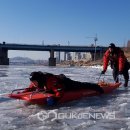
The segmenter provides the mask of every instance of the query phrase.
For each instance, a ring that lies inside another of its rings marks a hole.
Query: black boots
[[[128,81],[125,81],[124,86],[124,87],[128,87]]]

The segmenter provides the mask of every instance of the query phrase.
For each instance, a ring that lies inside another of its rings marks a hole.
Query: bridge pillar
[[[64,52],[64,61],[66,61],[66,52]]]
[[[0,48],[0,65],[9,65],[8,51],[8,50]]]
[[[54,50],[51,50],[50,52],[49,65],[50,66],[56,66],[56,58],[54,58]]]

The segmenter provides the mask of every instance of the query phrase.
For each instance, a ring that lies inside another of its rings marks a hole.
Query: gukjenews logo
[[[44,121],[48,119],[51,119],[49,120],[53,121],[57,119],[96,119],[94,120],[103,119],[115,119],[115,112],[81,112],[83,113],[76,112],[72,112],[68,113],[67,111],[67,113],[52,111],[46,112],[48,111],[40,111],[42,112],[38,113],[38,119],[42,121]]]

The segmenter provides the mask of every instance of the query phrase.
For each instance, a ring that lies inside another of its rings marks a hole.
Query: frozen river
[[[3,94],[10,93],[12,89],[21,88],[26,88],[29,84],[29,74],[34,71],[39,71],[48,72],[56,74],[60,74],[62,73],[74,80],[82,81],[91,82],[97,83],[102,69],[101,67],[55,67],[33,66],[0,66],[0,81],[1,85],[0,90],[0,130],[130,130],[130,82],[127,90],[122,86],[108,95],[103,95],[96,97],[83,98],[76,101],[71,102],[56,106],[57,107],[47,107],[34,105],[30,105],[22,101],[6,98]],[[113,82],[112,74],[111,73],[111,69],[108,69],[106,76],[100,78],[108,82]],[[120,81],[124,82],[123,81],[123,77],[120,77]]]

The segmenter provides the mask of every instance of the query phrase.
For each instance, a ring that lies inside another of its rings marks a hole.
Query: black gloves
[[[106,71],[104,69],[101,73],[101,74],[105,74]]]

